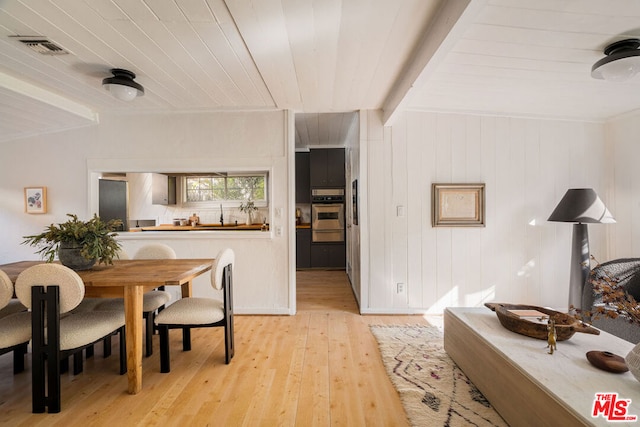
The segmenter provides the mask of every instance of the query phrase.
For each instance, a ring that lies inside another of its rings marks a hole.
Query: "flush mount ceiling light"
[[[618,41],[609,45],[604,49],[605,57],[594,64],[592,68],[591,75],[593,78],[605,80],[622,82],[627,80],[640,72],[640,50],[637,49],[640,47],[640,39],[635,38]]]
[[[144,87],[133,80],[136,76],[133,72],[122,69],[111,69],[112,77],[103,79],[102,83],[103,87],[111,93],[115,98],[125,101],[131,101],[137,96],[144,96]]]

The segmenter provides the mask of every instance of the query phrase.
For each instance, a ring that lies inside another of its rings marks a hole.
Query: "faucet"
[[[220,222],[221,226],[224,226],[224,222],[223,211],[222,204],[220,204]]]

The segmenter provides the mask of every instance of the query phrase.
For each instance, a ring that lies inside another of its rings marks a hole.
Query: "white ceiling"
[[[634,0],[125,0],[0,0],[0,141],[95,124],[103,113],[135,114],[148,112],[289,109],[302,114],[296,118],[297,146],[336,145],[358,126],[351,115],[336,114],[364,109],[382,109],[389,124],[401,109],[481,113],[588,120],[605,120],[640,108],[640,77],[618,85],[590,78],[590,66],[603,56],[603,48],[612,41],[640,36],[640,1]],[[112,68],[125,68],[137,73],[136,81],[145,87],[145,96],[128,103],[113,99],[99,84]],[[43,36],[71,53],[60,56],[44,56],[25,47],[14,36]]]

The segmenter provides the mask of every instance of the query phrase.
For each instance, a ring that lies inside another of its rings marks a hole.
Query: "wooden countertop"
[[[245,224],[226,224],[222,226],[219,224],[200,224],[194,227],[190,225],[182,226],[177,226],[170,224],[161,224],[157,226],[137,227],[133,227],[129,229],[130,232],[151,231],[210,231],[214,230],[225,231],[260,231],[262,228],[262,224],[253,224],[249,225]],[[296,224],[296,229],[311,229],[311,224],[309,223]]]
[[[183,226],[178,226],[170,224],[161,224],[157,226],[139,227],[130,228],[129,232],[148,231],[209,231],[213,230],[232,231],[260,231],[262,228],[262,224],[253,224],[249,225],[245,224],[226,224],[223,226],[219,224],[201,224],[194,226],[189,225]]]

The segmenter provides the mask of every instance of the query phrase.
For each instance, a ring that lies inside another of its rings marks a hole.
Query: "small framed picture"
[[[437,227],[485,227],[485,184],[444,184],[434,183],[432,186],[432,226]]]
[[[25,208],[25,212],[31,214],[43,214],[47,212],[47,200],[46,187],[25,187],[24,190]]]

